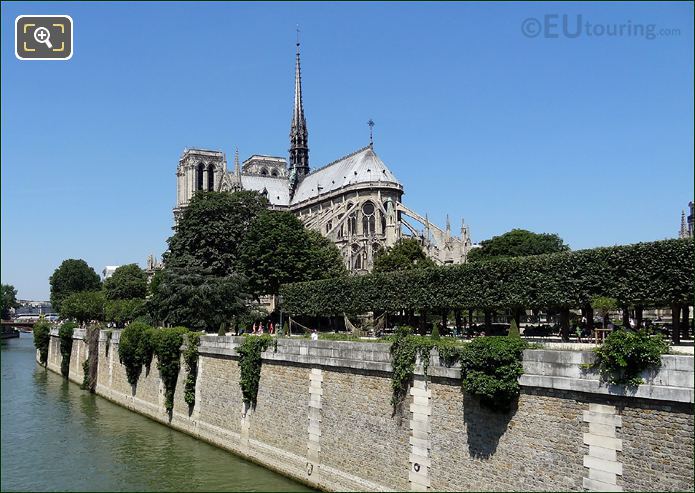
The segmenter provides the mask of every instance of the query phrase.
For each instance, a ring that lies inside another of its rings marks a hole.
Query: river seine
[[[1,393],[1,432],[2,454],[0,465],[1,491],[302,491],[311,491],[304,486],[273,472],[118,406],[102,398],[81,390],[78,385],[66,381],[59,375],[41,368],[35,361],[35,352],[31,334],[21,334],[20,338],[3,341],[0,357],[2,370]]]

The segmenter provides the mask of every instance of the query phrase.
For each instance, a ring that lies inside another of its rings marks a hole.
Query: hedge
[[[621,306],[661,306],[692,303],[694,243],[692,239],[660,241],[527,257],[508,258],[460,265],[304,282],[283,285],[280,290],[283,310],[296,315],[351,314],[378,311],[465,309],[550,308],[577,308],[588,305],[595,296],[609,296],[617,299]]]

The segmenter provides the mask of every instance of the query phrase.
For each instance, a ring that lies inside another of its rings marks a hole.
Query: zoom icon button
[[[15,25],[15,52],[18,59],[25,60],[67,60],[71,58],[73,53],[73,22],[71,17],[66,15],[21,15],[16,18]]]

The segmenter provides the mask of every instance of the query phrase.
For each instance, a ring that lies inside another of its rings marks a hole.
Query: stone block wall
[[[549,491],[672,491],[693,489],[693,357],[664,355],[662,368],[636,389],[602,385],[597,375],[579,367],[593,358],[589,353],[541,350],[525,351],[520,397],[513,409],[506,413],[490,412],[460,390],[460,368],[442,366],[433,352],[427,376],[418,364],[413,384],[402,408],[396,413],[391,404],[391,368],[388,344],[280,339],[276,347],[264,352],[256,408],[249,408],[242,400],[237,348],[243,338],[208,336],[201,338],[195,406],[190,407],[184,400],[185,369],[182,361],[171,416],[164,409],[164,391],[155,360],[148,373],[144,369],[136,387],[129,384],[118,358],[119,331],[114,331],[107,351],[107,334],[100,334],[97,393],[121,405],[318,488],[329,490],[412,491]],[[82,382],[82,362],[88,356],[83,334],[76,331],[69,379]],[[60,372],[60,355],[57,334],[53,334],[49,348],[49,369]]]

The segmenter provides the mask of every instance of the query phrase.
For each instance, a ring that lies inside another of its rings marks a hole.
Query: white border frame
[[[64,61],[70,60],[74,54],[74,21],[70,15],[62,14],[40,15],[33,15],[27,14],[17,16],[15,20],[15,30],[14,34],[15,54],[16,58],[23,61]],[[70,41],[71,47],[71,52],[69,56],[64,58],[29,58],[21,57],[18,52],[17,41],[18,38],[17,33],[18,24],[19,20],[26,17],[36,17],[40,18],[45,17],[64,17],[70,20],[71,26],[71,37]]]

